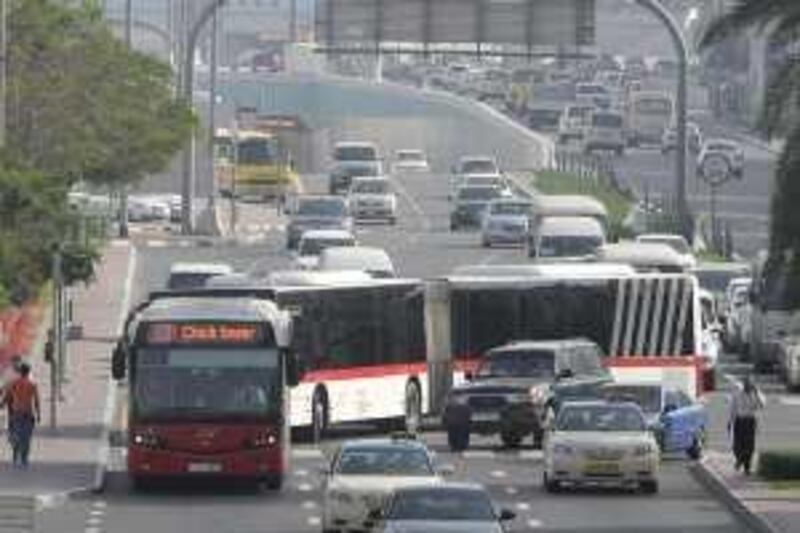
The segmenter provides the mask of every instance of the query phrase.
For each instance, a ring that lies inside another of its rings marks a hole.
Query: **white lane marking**
[[[394,179],[392,176],[391,180],[399,194],[408,202],[412,209],[417,215],[422,223],[423,231],[427,232],[431,230],[432,226],[432,222],[416,200],[400,182],[400,180]]]
[[[96,516],[92,516],[94,517],[89,517],[86,522],[87,526],[92,527],[99,527],[102,523],[104,518]]]
[[[107,507],[107,503],[105,501],[99,500],[97,501],[96,501],[91,505],[95,508],[100,509],[104,509]]]
[[[542,450],[524,450],[518,453],[519,458],[529,460],[541,460],[544,458],[544,454]]]
[[[796,407],[800,407],[800,396],[787,396],[783,395],[778,397],[778,402],[785,406]]]
[[[529,519],[527,522],[528,527],[535,529],[541,528],[543,527],[543,523],[541,520],[535,519]]]
[[[98,448],[93,487],[94,491],[100,491],[104,483],[104,473],[110,459],[110,449],[109,436],[116,407],[116,396],[117,384],[109,373],[106,387],[106,394],[102,422],[102,429]],[[130,306],[136,267],[136,247],[130,246],[129,251],[126,277],[123,287],[123,295],[120,307],[116,332],[121,332],[124,326]]]
[[[98,527],[87,527],[86,529],[85,527],[84,533],[102,533],[102,529]]]
[[[317,503],[313,501],[309,500],[308,501],[304,501],[302,505],[302,508],[308,510],[316,509],[317,507]]]
[[[462,452],[462,457],[466,459],[492,459],[496,457],[495,451],[487,450],[470,450]]]
[[[530,506],[531,505],[526,502],[517,502],[515,506],[519,511],[526,511],[530,510]]]
[[[93,517],[99,517],[104,515],[105,514],[105,510],[101,509],[93,509],[89,511],[89,515]]]
[[[505,490],[506,494],[512,496],[517,494],[518,493],[518,489],[514,487],[508,486],[510,487],[506,487]]]
[[[307,521],[308,525],[314,527],[318,527],[321,525],[322,521],[320,517],[316,516],[312,516],[307,519]]]
[[[495,478],[502,479],[500,478],[505,478],[507,477],[507,473],[505,471],[501,470],[493,470],[490,475]]]
[[[311,484],[307,483],[302,483],[298,485],[298,490],[301,492],[310,492],[313,490],[313,486]]]
[[[307,470],[303,469],[300,469],[295,471],[295,475],[299,477],[304,477],[308,476],[309,472]]]

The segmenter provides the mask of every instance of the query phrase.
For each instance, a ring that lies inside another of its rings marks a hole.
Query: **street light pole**
[[[119,230],[119,238],[128,238],[129,234],[128,200],[127,183],[123,182],[121,186],[120,195]],[[125,5],[125,15],[124,38],[126,47],[130,51],[132,47],[133,0],[126,0]]]
[[[187,105],[193,106],[194,64],[194,52],[196,48],[201,30],[226,0],[211,0],[203,9],[191,26],[186,36],[182,59],[183,63],[183,72],[180,85],[181,95]],[[196,157],[196,139],[194,131],[183,154],[182,175],[182,233],[186,235],[193,233],[193,203],[195,179],[194,172],[194,165]]]
[[[694,241],[694,226],[692,214],[687,199],[687,137],[686,133],[687,117],[688,50],[687,43],[680,24],[670,12],[657,0],[636,0],[638,4],[652,12],[666,28],[671,38],[677,55],[678,69],[678,76],[676,92],[676,128],[677,132],[675,161],[676,169],[675,179],[677,208],[681,226],[681,232],[690,243]]]
[[[218,64],[218,57],[220,14],[215,11],[212,20],[212,26],[210,48],[210,93],[209,116],[208,141],[208,170],[211,181],[210,203],[211,207],[215,205],[217,193],[217,180],[214,174],[216,122],[217,92]]]

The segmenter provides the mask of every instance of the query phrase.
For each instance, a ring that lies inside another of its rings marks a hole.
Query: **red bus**
[[[150,299],[131,312],[113,355],[112,374],[117,381],[128,377],[129,391],[128,414],[128,473],[135,486],[143,486],[160,479],[191,477],[223,477],[265,485],[271,489],[279,489],[287,472],[289,452],[288,388],[296,382],[297,367],[290,350],[291,316],[271,301],[254,297],[220,297],[199,293],[195,296],[151,295]]]

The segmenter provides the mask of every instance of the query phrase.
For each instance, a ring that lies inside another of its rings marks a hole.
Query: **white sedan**
[[[367,530],[373,526],[371,515],[383,509],[394,490],[403,487],[433,485],[441,483],[442,479],[436,470],[432,454],[423,443],[410,439],[365,439],[346,442],[338,450],[329,469],[325,472],[324,495],[323,532],[358,530]]]
[[[393,167],[393,172],[428,172],[430,169],[429,164],[423,151],[416,149],[401,149],[396,152]]]
[[[659,448],[654,435],[648,428],[645,417],[640,407],[633,403],[624,403],[597,401],[567,402],[560,410],[553,426],[546,439],[543,484],[548,492],[557,492],[566,484],[587,484],[627,486],[640,487],[643,492],[652,494],[658,491]]]
[[[397,199],[388,179],[380,177],[359,177],[353,179],[349,193],[349,206],[352,216],[357,220],[375,219],[384,220],[391,224],[395,224],[397,219]]]

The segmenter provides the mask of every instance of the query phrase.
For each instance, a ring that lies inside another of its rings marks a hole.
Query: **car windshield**
[[[373,161],[377,160],[377,155],[375,149],[370,146],[348,146],[344,147],[338,147],[335,152],[335,159],[341,161]]]
[[[346,215],[346,207],[344,201],[340,199],[321,199],[301,199],[297,209],[297,214],[301,216],[342,217]]]
[[[557,419],[556,427],[558,431],[579,432],[645,432],[646,423],[639,409],[633,406],[621,404],[619,405],[594,405],[584,406],[568,405],[563,408]]]
[[[600,113],[595,113],[592,118],[592,125],[596,127],[617,128],[621,128],[623,120],[621,115],[614,114]]]
[[[517,351],[506,351],[490,353],[482,363],[477,373],[477,377],[483,378],[496,377],[524,377],[547,378],[555,376],[555,357],[553,352],[548,350],[521,350]]]
[[[458,201],[478,201],[487,202],[500,196],[500,193],[498,189],[494,187],[464,187],[458,191]]]
[[[358,194],[387,194],[390,189],[388,181],[382,180],[369,180],[371,181],[355,182],[352,188],[352,192]]]
[[[651,414],[661,412],[662,407],[661,402],[662,398],[660,386],[628,385],[614,385],[605,390],[604,395],[608,400],[620,400],[633,402],[640,406],[645,413]]]
[[[331,247],[350,247],[355,246],[355,241],[351,238],[302,238],[299,248],[299,256],[318,256],[325,249]]]
[[[499,202],[501,203],[495,203],[491,205],[491,214],[500,215],[531,215],[532,204],[522,203]]]
[[[590,255],[596,252],[599,247],[603,244],[602,238],[595,236],[545,236],[540,239],[540,247],[538,253],[539,257],[545,258],[568,257],[578,257]]]
[[[398,491],[387,514],[387,520],[392,521],[417,520],[424,521],[467,521],[490,522],[496,521],[493,507],[489,498],[485,492],[477,490],[440,488],[420,489]]]
[[[279,364],[278,351],[273,348],[240,348],[234,349],[182,347],[178,348],[160,347],[149,347],[136,350],[133,386],[134,409],[139,416],[146,418],[188,418],[218,416],[267,416],[271,411],[280,407]]]
[[[410,476],[432,476],[434,472],[428,454],[420,448],[383,446],[375,446],[373,447],[359,447],[347,448],[342,451],[337,459],[334,471],[339,474],[348,475],[387,475]]]
[[[397,158],[399,161],[410,162],[423,161],[425,156],[420,152],[407,151],[407,152],[397,152]]]
[[[461,174],[489,174],[497,172],[497,167],[493,161],[489,160],[468,160],[461,163]]]

